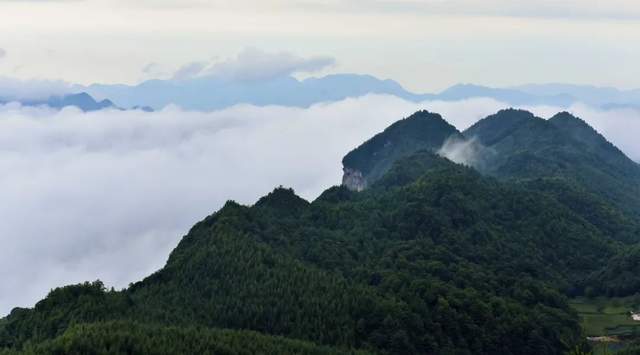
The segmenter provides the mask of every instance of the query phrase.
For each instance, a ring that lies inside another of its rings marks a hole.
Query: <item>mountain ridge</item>
[[[392,95],[413,102],[421,102],[429,100],[454,101],[475,98],[490,98],[514,106],[524,106],[543,105],[565,108],[580,102],[605,110],[624,108],[636,109],[640,104],[640,90],[622,90],[585,85],[555,84],[529,84],[507,87],[493,87],[474,84],[455,84],[439,92],[428,93],[413,92],[392,79],[382,79],[366,74],[337,73],[319,77],[312,77],[300,80],[291,76],[278,77],[263,81],[233,81],[213,76],[206,76],[180,80],[164,79],[152,79],[134,85],[114,84],[94,84],[87,86],[79,86],[78,90],[85,91],[96,97],[111,99],[121,107],[148,106],[158,110],[169,104],[175,104],[189,110],[205,111],[225,108],[240,104],[251,104],[259,106],[272,105],[307,107],[317,103],[335,101],[372,94]]]

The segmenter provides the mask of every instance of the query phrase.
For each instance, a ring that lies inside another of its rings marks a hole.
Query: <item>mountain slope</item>
[[[529,112],[517,110],[503,110],[478,122],[462,133],[467,137],[476,139],[493,152],[490,158],[482,167],[478,167],[483,173],[503,178],[521,180],[541,178],[554,178],[567,180],[570,185],[574,183],[600,195],[620,208],[636,217],[640,216],[640,167],[583,121],[567,113],[561,113],[548,120],[536,117]]]
[[[87,354],[113,355],[144,354],[168,355],[181,354],[233,354],[244,355],[267,354],[334,355],[365,355],[367,352],[358,352],[319,346],[311,343],[279,337],[269,336],[255,332],[238,330],[227,330],[192,327],[179,327],[152,325],[134,322],[121,321],[117,322],[104,322],[71,326],[60,336],[40,344],[27,346],[23,351],[0,351],[4,355]]]

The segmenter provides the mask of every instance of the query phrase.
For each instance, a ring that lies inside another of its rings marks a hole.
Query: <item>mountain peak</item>
[[[342,184],[354,190],[362,190],[384,175],[396,160],[421,150],[435,151],[441,147],[447,139],[453,136],[462,138],[460,132],[446,121],[440,115],[425,110],[421,110],[393,124],[386,129],[346,155],[343,160],[344,175]]]
[[[585,121],[580,118],[575,116],[568,112],[560,112],[549,119],[549,122],[569,136],[574,140],[581,143],[585,150],[601,159],[612,167],[618,167],[622,171],[631,172],[636,171],[636,164],[621,151]]]
[[[74,106],[84,111],[95,111],[107,108],[115,108],[115,105],[110,100],[106,99],[98,102],[89,94],[85,92],[81,92],[79,93],[71,94],[64,96],[55,96],[51,97],[45,102],[39,104],[45,104],[53,108],[63,108],[69,106]]]
[[[298,196],[292,188],[286,188],[280,185],[267,195],[259,199],[255,206],[255,207],[268,209],[276,211],[280,213],[284,212],[287,213],[297,213],[301,211],[309,205],[309,202]]]
[[[600,143],[606,142],[606,139],[585,121],[578,117],[568,112],[564,111],[556,114],[548,120],[554,126],[569,134],[575,139],[583,143],[591,145],[597,141]]]
[[[489,146],[499,141],[503,138],[509,135],[526,123],[537,119],[542,120],[529,111],[510,108],[502,110],[479,121],[464,131],[464,135],[469,138],[477,138],[481,144]]]
[[[561,111],[554,115],[550,120],[577,120],[583,122],[585,122],[584,121],[571,113],[567,111]]]

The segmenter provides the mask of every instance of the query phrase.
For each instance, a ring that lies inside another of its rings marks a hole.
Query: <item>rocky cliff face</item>
[[[343,170],[343,174],[342,185],[353,191],[361,191],[365,189],[367,184],[366,185],[366,180],[361,172],[357,170],[345,167]]]

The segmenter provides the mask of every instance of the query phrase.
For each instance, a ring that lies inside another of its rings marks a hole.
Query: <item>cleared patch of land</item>
[[[581,323],[586,335],[590,337],[605,336],[628,336],[635,335],[640,336],[640,322],[632,320],[631,311],[637,311],[640,306],[640,297],[635,296],[624,298],[592,298],[594,299],[580,298],[574,299],[570,301],[570,305],[578,312],[581,318]]]
[[[620,298],[580,298],[572,299],[569,303],[578,313],[581,319],[581,323],[585,336],[613,340],[617,341],[596,341],[592,342],[594,349],[594,355],[601,355],[612,354],[632,346],[637,346],[638,339],[640,338],[640,322],[632,319],[631,312],[637,312],[640,308],[640,296]]]

